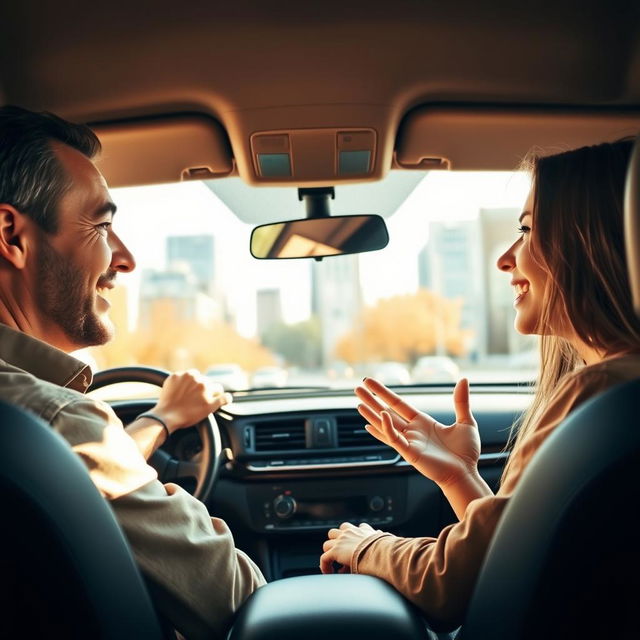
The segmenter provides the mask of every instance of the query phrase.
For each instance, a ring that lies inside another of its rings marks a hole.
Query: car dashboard
[[[357,399],[351,390],[317,390],[300,393],[277,390],[234,394],[234,401],[215,414],[222,433],[226,462],[222,466],[215,490],[207,505],[211,514],[224,519],[232,530],[238,547],[247,552],[260,566],[268,580],[317,573],[322,544],[328,529],[346,521],[356,524],[366,522],[375,528],[406,536],[433,536],[456,519],[436,485],[418,473],[390,448],[377,441],[364,430],[365,422],[356,410]],[[511,426],[530,401],[530,387],[524,385],[488,386],[473,389],[472,409],[479,426],[482,442],[480,472],[489,485],[496,489],[507,457],[505,450]],[[446,425],[454,420],[450,385],[403,388],[400,393],[413,405]],[[176,457],[186,459],[198,454],[198,437],[194,428],[175,433],[166,445]]]

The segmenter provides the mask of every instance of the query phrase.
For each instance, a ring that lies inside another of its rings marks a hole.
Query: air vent
[[[295,418],[293,419],[283,419],[256,423],[254,424],[255,434],[255,448],[256,452],[276,451],[301,449],[305,449],[305,419]]]
[[[364,427],[366,423],[362,417],[358,416],[345,416],[336,416],[338,439],[338,447],[372,447],[387,448],[367,432]]]

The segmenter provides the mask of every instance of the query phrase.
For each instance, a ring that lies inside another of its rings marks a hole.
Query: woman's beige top
[[[351,565],[353,573],[369,574],[383,578],[423,610],[430,620],[443,628],[455,628],[462,623],[484,556],[499,519],[516,487],[525,467],[546,438],[574,409],[587,400],[617,384],[640,377],[640,356],[634,355],[605,360],[597,364],[584,367],[568,376],[558,387],[537,427],[514,452],[509,471],[496,495],[478,499],[470,503],[462,520],[443,529],[437,538],[404,538],[381,532],[364,540],[354,551]]]

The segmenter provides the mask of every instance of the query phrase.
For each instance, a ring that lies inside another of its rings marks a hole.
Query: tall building
[[[462,327],[474,330],[475,339],[471,346],[471,356],[482,358],[494,355],[507,355],[531,348],[530,340],[513,331],[515,312],[513,308],[513,294],[508,284],[509,277],[496,268],[497,259],[515,241],[518,209],[511,208],[480,209],[478,220],[457,222],[435,222],[430,225],[428,243],[418,256],[419,285],[448,298],[462,297],[464,301],[462,313]]]
[[[201,292],[196,278],[188,269],[159,271],[148,269],[143,272],[140,290],[139,321],[139,326],[144,327],[151,325],[153,313],[170,311],[173,319],[177,321],[193,321],[205,326],[210,324],[220,317],[221,312],[218,304],[209,296]]]
[[[483,312],[482,305],[484,284],[481,270],[479,266],[482,259],[478,245],[479,222],[475,221],[461,221],[459,222],[432,222],[429,226],[429,241],[418,255],[419,286],[449,299],[461,298],[464,302],[462,307],[461,322],[462,328],[473,330],[476,338],[470,346],[472,352],[477,355],[484,352],[482,339],[478,339],[484,332],[482,325]]]
[[[337,343],[340,338],[352,329],[362,309],[362,301],[360,283],[358,254],[326,258],[312,264],[312,313],[319,318],[322,328],[322,359],[325,366],[335,359],[334,351]]]
[[[513,307],[513,292],[509,284],[509,275],[498,271],[496,264],[498,259],[516,239],[517,219],[520,210],[516,208],[480,209],[480,218],[482,231],[483,277],[486,284],[486,302],[484,312],[485,318],[487,354],[506,354],[519,352],[530,345],[531,340],[513,330],[515,311]]]
[[[213,235],[190,235],[188,236],[171,236],[167,238],[166,249],[166,261],[168,269],[180,269],[185,263],[195,277],[195,281],[198,291],[212,295],[216,292],[215,271],[215,240]]]
[[[257,300],[257,335],[263,337],[266,331],[273,326],[282,323],[283,319],[281,301],[281,293],[280,289],[263,289],[256,292]]]

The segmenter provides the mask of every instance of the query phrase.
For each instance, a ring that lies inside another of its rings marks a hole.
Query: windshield
[[[79,354],[97,369],[136,364],[176,370],[194,367],[220,381],[226,388],[351,387],[368,374],[390,385],[450,383],[465,375],[473,382],[530,381],[536,375],[536,338],[519,336],[513,328],[514,309],[509,276],[497,270],[496,259],[517,237],[518,217],[530,186],[525,175],[501,172],[396,172],[380,183],[337,187],[331,215],[377,213],[385,217],[391,239],[385,249],[368,253],[315,260],[256,260],[249,253],[250,232],[258,224],[305,216],[295,188],[251,188],[237,178],[111,190],[118,209],[113,227],[136,257],[137,267],[132,274],[121,274],[110,297],[116,338],[107,345]]]

